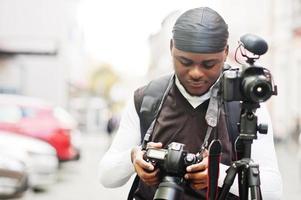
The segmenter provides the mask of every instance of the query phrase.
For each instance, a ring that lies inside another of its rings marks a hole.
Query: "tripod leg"
[[[239,182],[238,180],[239,192],[239,196],[241,200],[245,200],[248,199],[249,191],[248,178],[247,180],[248,176],[248,170],[247,165],[243,167],[242,167],[238,174],[238,178]]]
[[[250,190],[251,198],[253,200],[258,200],[262,199],[260,188],[257,186],[252,186],[251,188],[250,186]]]
[[[249,167],[248,182],[249,188],[250,186],[251,199],[254,200],[261,200],[262,198],[260,186],[260,178],[259,173],[260,175],[259,169],[259,165],[257,164],[251,164]]]
[[[219,195],[218,198],[218,200],[222,200],[226,199],[227,194],[228,194],[231,187],[234,181],[238,169],[235,163],[234,162],[226,172],[227,174],[224,180],[224,182]]]

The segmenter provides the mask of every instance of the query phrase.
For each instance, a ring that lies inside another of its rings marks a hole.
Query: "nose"
[[[204,75],[203,71],[201,69],[198,65],[194,65],[190,70],[189,72],[189,76],[193,79],[196,80],[201,79]]]

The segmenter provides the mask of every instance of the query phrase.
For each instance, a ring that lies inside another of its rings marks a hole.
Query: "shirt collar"
[[[184,87],[180,82],[177,76],[175,76],[175,84],[181,93],[187,100],[191,105],[194,108],[198,107],[200,105],[206,101],[206,100],[210,99],[212,89],[215,84],[214,84],[210,87],[209,91],[204,94],[200,96],[193,96],[188,93]],[[218,77],[218,80],[214,83],[217,83],[219,79]]]

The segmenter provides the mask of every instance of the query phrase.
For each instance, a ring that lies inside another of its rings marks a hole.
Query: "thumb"
[[[161,142],[150,142],[147,144],[147,148],[151,147],[156,148],[161,148],[163,146]]]
[[[203,153],[203,157],[208,157],[209,156],[209,152],[206,148]]]

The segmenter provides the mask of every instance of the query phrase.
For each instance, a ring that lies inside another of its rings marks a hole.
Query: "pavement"
[[[78,161],[65,162],[60,166],[57,183],[50,186],[46,191],[35,193],[37,192],[29,191],[19,200],[108,200],[106,199],[117,200],[126,199],[127,194],[131,185],[130,181],[127,185],[122,187],[114,189],[107,189],[101,186],[97,179],[97,168],[99,160],[108,148],[111,140],[111,138],[107,135],[103,133],[95,134],[84,134],[82,138],[82,158]]]
[[[97,179],[97,168],[99,160],[108,148],[111,141],[111,137],[104,133],[89,133],[82,136],[82,158],[78,161],[74,161],[62,164],[59,171],[57,183],[49,187],[46,191],[37,193],[35,192],[29,191],[21,198],[18,200],[108,200],[106,199],[115,200],[119,200],[126,199],[132,180],[122,187],[113,189],[108,189],[101,186]],[[301,163],[298,158],[298,145],[293,142],[288,142],[284,143],[277,143],[276,150],[278,157],[279,166],[283,179],[284,199],[296,200],[300,199],[301,193],[301,175],[300,171]]]
[[[301,147],[297,145],[294,141],[290,140],[285,142],[276,144],[275,146],[278,160],[279,168],[280,171],[282,176],[283,186],[283,200],[300,200],[301,198],[301,155]]]

